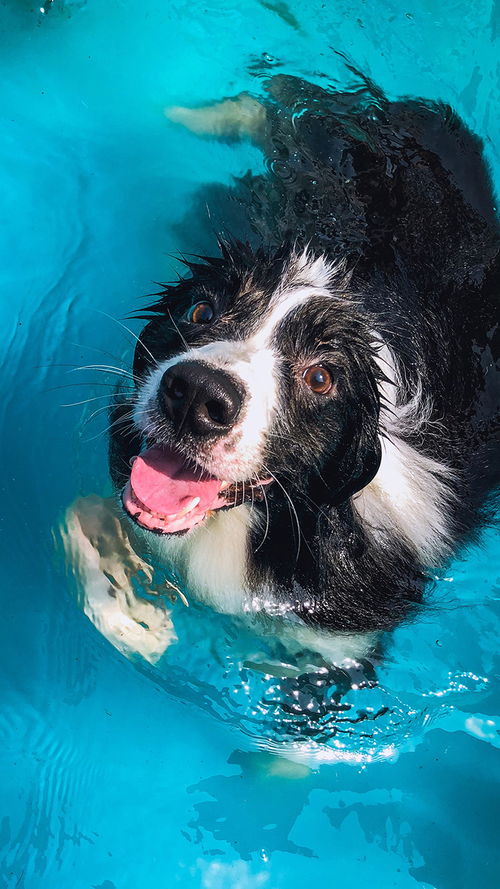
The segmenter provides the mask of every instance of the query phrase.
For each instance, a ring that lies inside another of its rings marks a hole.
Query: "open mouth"
[[[232,483],[212,477],[195,464],[173,449],[154,446],[148,449],[133,459],[130,479],[122,492],[123,507],[132,519],[143,528],[159,534],[172,534],[187,531],[199,524],[213,511],[223,508],[232,508],[244,502],[263,500],[263,486],[271,483],[273,478],[253,479],[243,482]]]

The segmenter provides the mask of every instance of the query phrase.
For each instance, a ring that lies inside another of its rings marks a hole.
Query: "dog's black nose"
[[[159,399],[167,415],[172,421],[177,432],[189,432],[197,436],[221,436],[227,433],[235,423],[240,413],[243,400],[242,393],[231,376],[223,371],[198,361],[182,361],[165,371],[161,381],[159,391]]]

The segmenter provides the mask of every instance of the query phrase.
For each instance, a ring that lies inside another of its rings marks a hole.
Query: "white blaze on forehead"
[[[331,297],[332,293],[328,288],[334,281],[338,281],[336,289],[347,285],[348,279],[343,262],[335,264],[329,262],[322,256],[316,258],[312,257],[306,249],[298,256],[293,256],[288,267],[285,271],[280,285],[271,298],[263,323],[249,340],[254,344],[254,348],[258,348],[271,342],[275,330],[283,320],[297,308],[311,299],[319,296]]]
[[[291,292],[286,292],[281,294],[279,299],[275,301],[271,301],[271,310],[264,318],[263,323],[251,337],[248,342],[255,351],[267,347],[271,343],[276,329],[282,321],[296,309],[307,302],[312,298],[319,295],[326,295],[326,293],[313,290],[309,287],[304,287]]]
[[[286,282],[287,286],[300,284],[301,285],[307,284],[314,287],[327,288],[332,282],[334,278],[343,278],[343,285],[347,284],[350,276],[346,271],[346,264],[344,260],[333,262],[328,261],[324,255],[314,256],[306,247],[300,255],[294,254],[291,259],[287,272]]]

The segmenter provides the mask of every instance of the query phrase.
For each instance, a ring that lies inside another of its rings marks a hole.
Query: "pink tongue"
[[[203,476],[195,467],[189,467],[181,456],[170,450],[152,447],[136,458],[132,467],[130,482],[134,494],[149,510],[164,516],[177,513],[194,498],[200,498],[198,509],[208,510],[215,507],[221,487],[221,481],[207,475]]]

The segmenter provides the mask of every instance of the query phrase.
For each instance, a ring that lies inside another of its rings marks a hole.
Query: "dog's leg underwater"
[[[114,498],[103,498],[93,495],[78,499],[67,511],[60,532],[67,560],[77,581],[83,610],[99,630],[116,648],[130,658],[137,654],[154,664],[176,638],[170,614],[158,596],[158,605],[136,594],[142,592],[151,597],[157,594],[152,586],[152,569],[133,550]]]
[[[194,108],[179,106],[167,107],[164,112],[166,117],[171,121],[182,125],[197,135],[213,137],[223,141],[232,142],[247,138],[259,145],[262,141],[265,133],[267,114],[266,107],[257,100],[245,93],[213,104]]]

